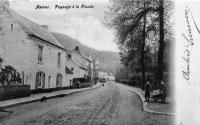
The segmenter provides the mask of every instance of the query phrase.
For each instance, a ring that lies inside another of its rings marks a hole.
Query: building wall
[[[72,57],[72,58],[70,59],[74,61],[69,62],[69,66],[70,64],[72,68],[73,66],[74,71],[73,69],[74,77],[75,78],[84,78],[85,76],[86,74],[87,76],[87,70],[81,68],[79,67],[83,67],[87,68],[86,62],[81,55],[76,52],[72,52],[70,53]]]
[[[70,59],[67,57],[66,60],[66,66],[70,69],[74,68],[73,69],[73,78],[83,78],[86,74],[86,70],[81,69],[79,66],[74,60]]]
[[[78,52],[81,50],[75,50],[71,52],[72,56],[72,58],[78,66],[84,67],[86,69],[79,68],[75,69],[77,73],[76,75],[75,73],[75,77],[78,78],[82,78],[86,76],[86,79],[88,76],[90,81],[93,80],[93,65],[92,61],[91,61],[87,60],[86,57],[85,57]],[[88,56],[88,59],[90,58],[90,60],[92,60],[90,56],[89,58]]]
[[[22,74],[24,74],[24,84],[29,84],[31,85],[31,89],[35,89],[36,77],[36,73],[39,71],[43,71],[45,74],[45,88],[55,88],[56,86],[56,78],[58,73],[62,74],[63,79],[62,86],[69,86],[69,82],[67,80],[66,82],[65,73],[65,51],[61,49],[49,44],[39,40],[31,38],[25,33],[21,26],[17,23],[15,19],[5,11],[0,10],[0,43],[0,55],[3,60],[3,64],[1,65],[11,65],[15,68]],[[42,45],[43,47],[43,64],[39,64],[37,60],[38,60],[38,45]],[[58,67],[57,64],[58,56],[58,52],[62,53],[61,54],[61,67]],[[51,76],[50,80],[49,81],[49,76]],[[11,24],[13,28],[12,30],[11,28]],[[47,82],[50,81],[50,83]]]
[[[68,83],[69,81],[69,85],[66,86],[72,86],[73,82],[73,74],[65,74],[65,78]]]

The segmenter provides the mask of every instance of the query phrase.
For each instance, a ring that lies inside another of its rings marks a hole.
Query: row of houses
[[[35,23],[20,15],[8,7],[10,3],[4,0],[0,2],[0,58],[2,61],[0,65],[0,68],[6,65],[10,65],[17,69],[17,70],[21,75],[23,83],[30,85],[31,90],[43,89],[47,89],[72,86],[74,78],[83,78],[89,81],[92,81],[98,72],[98,62],[93,60],[92,57],[86,56],[81,50],[78,46],[71,50],[66,50],[63,46],[51,33],[46,25],[39,25]]]
[[[110,72],[99,71],[98,74],[98,78],[100,79],[104,79],[110,81],[115,81],[115,76]]]

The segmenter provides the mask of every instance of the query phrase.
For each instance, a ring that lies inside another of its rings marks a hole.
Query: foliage
[[[3,85],[11,85],[9,84],[16,82],[14,83],[18,82],[16,83],[21,83],[22,81],[22,80],[19,73],[16,71],[17,70],[12,67],[13,66],[8,65],[6,66],[4,67],[6,68],[1,68],[0,75],[0,83]]]
[[[135,70],[139,68],[140,73],[142,73],[142,79],[144,84],[145,78],[145,72],[155,75],[152,77],[156,77],[162,79],[164,70],[165,64],[168,60],[164,59],[167,52],[165,48],[165,43],[172,35],[172,31],[170,25],[171,25],[170,18],[173,8],[173,2],[169,0],[110,0],[109,9],[106,13],[105,24],[107,27],[115,29],[116,41],[120,50],[121,63],[124,65],[123,70],[128,70],[125,67],[131,68],[131,72],[138,72]],[[136,64],[137,68],[133,68]]]
[[[2,60],[4,59],[0,58],[0,64],[4,61]]]

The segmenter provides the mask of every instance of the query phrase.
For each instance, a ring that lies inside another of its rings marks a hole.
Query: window
[[[36,75],[36,89],[39,88],[44,88],[45,82],[45,74],[42,72],[38,72]]]
[[[14,26],[15,25],[11,24],[11,30],[13,30]]]
[[[39,63],[43,63],[43,46],[38,46],[38,61]]]
[[[68,59],[71,59],[71,54],[68,54]]]
[[[58,53],[58,66],[61,66],[61,53]]]

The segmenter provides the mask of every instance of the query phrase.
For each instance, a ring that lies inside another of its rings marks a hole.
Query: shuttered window
[[[43,63],[43,46],[40,46],[39,44],[38,49],[38,61],[39,63]]]
[[[58,66],[61,66],[61,53],[58,53]]]

